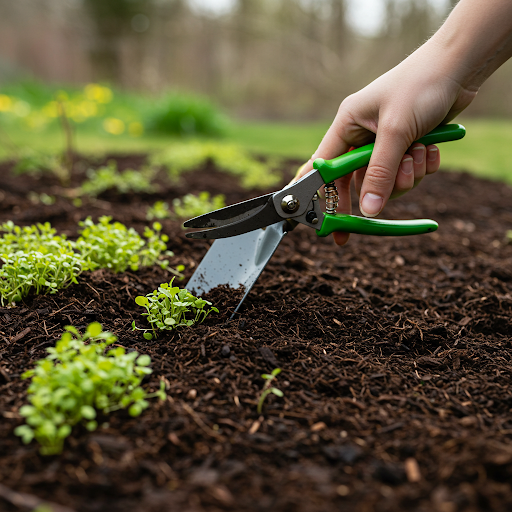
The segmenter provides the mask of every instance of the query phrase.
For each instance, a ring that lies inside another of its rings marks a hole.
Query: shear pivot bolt
[[[281,202],[281,208],[287,213],[292,213],[296,212],[299,208],[300,204],[299,199],[292,195],[287,195],[285,196],[284,196]]]
[[[318,222],[318,218],[315,211],[313,209],[306,214],[306,221],[313,224],[317,224]]]

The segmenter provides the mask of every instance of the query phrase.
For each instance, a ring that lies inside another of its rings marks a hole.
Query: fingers
[[[411,157],[403,157],[413,140],[396,128],[383,126],[378,130],[374,150],[361,188],[360,207],[361,212],[367,217],[375,217],[381,212],[393,190],[399,169],[402,168],[402,174],[409,170],[409,163],[405,161],[405,166],[402,166],[402,159]],[[400,178],[405,183],[407,178]]]
[[[440,153],[438,149],[435,145],[430,145],[426,147],[427,156],[426,169],[426,174],[433,174],[439,169],[440,165]]]
[[[389,198],[397,198],[417,186],[426,175],[436,173],[440,166],[440,153],[436,145],[425,146],[415,142],[408,150],[401,160],[397,171],[394,185]],[[354,180],[356,192],[361,196],[361,191],[367,172],[368,166],[357,170],[354,174]]]

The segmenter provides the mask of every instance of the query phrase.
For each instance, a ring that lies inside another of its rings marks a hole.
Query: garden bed
[[[148,341],[131,329],[132,321],[145,324],[134,297],[150,292],[173,275],[157,267],[114,275],[103,269],[81,275],[78,283],[54,295],[29,297],[15,308],[0,308],[0,510],[31,510],[44,501],[52,503],[53,510],[102,511],[374,511],[437,511],[510,510],[512,506],[512,387],[512,245],[507,245],[506,232],[512,228],[512,189],[463,174],[441,172],[386,208],[385,218],[435,218],[441,226],[437,233],[401,238],[355,236],[344,249],[300,226],[286,236],[234,321],[228,321],[240,295],[234,290],[216,289],[207,296],[220,310],[200,325]],[[76,426],[60,456],[42,457],[35,441],[25,447],[12,430],[23,422],[17,411],[26,401],[27,382],[20,379],[71,324],[82,329],[94,319],[118,337],[118,344],[151,356],[153,373],[143,385],[156,390],[159,377],[167,383],[167,402],[155,401],[136,419],[121,410],[103,419],[109,425],[92,432]],[[190,192],[224,193],[228,204],[257,194],[239,187],[232,177],[207,166],[186,175],[174,188],[164,184],[157,194],[119,196],[110,192],[77,208],[65,197],[57,179],[10,176],[11,164],[1,165],[0,220],[24,224],[47,221],[70,238],[77,236],[77,221],[106,214],[143,232],[146,208],[157,199],[171,200]],[[187,280],[209,247],[207,242],[186,239],[178,221],[163,220],[163,231],[170,237],[171,265],[184,264]],[[281,368],[275,383],[285,397],[268,396],[261,416],[256,409],[264,381],[260,375]],[[26,198],[29,191],[56,196],[55,204],[35,204]],[[143,165],[144,156],[117,158],[119,169]],[[71,184],[76,186],[84,176],[85,164],[77,162]],[[283,170],[283,185],[298,162],[289,162]]]

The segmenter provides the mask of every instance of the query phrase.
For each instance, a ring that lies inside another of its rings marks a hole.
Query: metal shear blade
[[[283,219],[276,211],[273,202],[273,193],[269,194],[223,208],[189,220],[184,225],[185,227],[198,228],[204,227],[212,229],[187,233],[185,237],[196,239],[213,239],[224,238],[234,236],[262,228],[283,220]]]

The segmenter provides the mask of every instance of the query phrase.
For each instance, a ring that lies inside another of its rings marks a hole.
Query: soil
[[[512,228],[512,189],[502,184],[478,179],[462,173],[440,172],[385,209],[385,218],[436,218],[441,228],[435,233],[405,238],[356,236],[342,249],[303,226],[286,236],[233,322],[228,320],[241,294],[221,287],[206,296],[221,310],[196,327],[162,334],[151,342],[130,329],[132,321],[145,325],[134,296],[149,292],[172,276],[158,267],[115,275],[103,270],[81,275],[78,284],[54,295],[29,297],[15,308],[0,308],[0,511],[31,510],[46,501],[57,511],[298,511],[503,511],[512,509],[512,246],[506,242],[506,231]],[[95,319],[118,337],[118,344],[151,356],[153,373],[143,385],[153,391],[161,378],[167,383],[167,401],[152,400],[150,407],[134,420],[124,411],[109,414],[104,427],[92,433],[76,426],[60,456],[42,457],[35,442],[25,446],[12,432],[22,421],[17,411],[26,401],[27,382],[19,378],[60,336],[66,324],[82,328]],[[259,192],[243,190],[233,179],[208,165],[184,176],[178,185],[162,183],[159,194],[123,197],[111,192],[75,208],[56,179],[12,176],[10,162],[0,167],[0,220],[24,224],[47,221],[70,237],[77,236],[77,221],[106,214],[143,232],[146,207],[158,199],[171,200],[188,192],[225,193],[228,203],[250,198]],[[188,240],[178,221],[165,220],[164,230],[170,237],[171,265],[184,264],[187,279],[204,255],[209,242]],[[281,368],[275,383],[285,397],[268,396],[261,415],[255,410],[264,382],[260,375]],[[27,198],[29,190],[58,197],[54,205],[32,204]],[[116,157],[120,168],[142,166],[145,156]],[[77,161],[71,185],[77,186],[90,162]],[[283,164],[283,185],[299,162]]]

